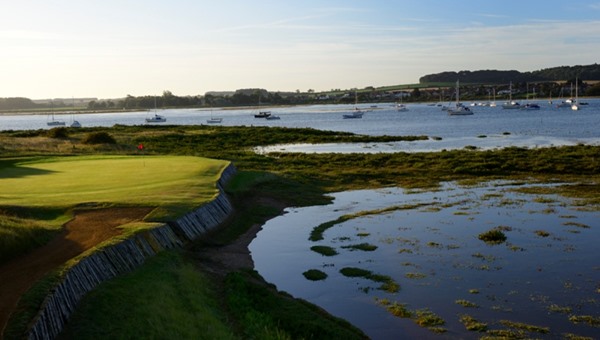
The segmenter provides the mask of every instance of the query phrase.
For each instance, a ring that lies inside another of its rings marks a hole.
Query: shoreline
[[[114,113],[143,112],[156,110],[153,108],[144,109],[138,108],[140,109],[123,109],[101,110],[89,110],[85,109],[80,111],[76,110],[56,110],[52,111],[40,110],[8,110],[0,111],[0,116],[25,116],[40,115],[40,116],[53,114],[58,116],[71,115],[86,115],[91,114]],[[247,110],[260,109],[256,106],[232,106],[230,107],[170,107],[157,109],[157,111],[172,110],[186,110],[209,111],[213,110],[217,111],[238,110]],[[314,105],[315,104],[305,104],[301,105],[268,105],[262,106],[259,108],[277,108],[290,107]]]

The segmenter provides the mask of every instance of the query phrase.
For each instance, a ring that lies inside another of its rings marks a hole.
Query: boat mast
[[[460,105],[459,100],[459,80],[457,80],[456,85],[456,106],[458,107]]]

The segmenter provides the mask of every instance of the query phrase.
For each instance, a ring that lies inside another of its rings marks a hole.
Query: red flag
[[[139,149],[137,150],[141,150],[139,151],[143,150],[144,147],[142,143],[140,143],[137,148]]]

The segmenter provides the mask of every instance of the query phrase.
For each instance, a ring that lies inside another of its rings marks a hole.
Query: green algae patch
[[[369,251],[375,251],[378,247],[374,245],[367,243],[362,243],[358,244],[343,246],[340,248],[348,249],[352,251],[354,250]]]
[[[310,270],[303,272],[303,276],[307,279],[312,281],[316,281],[325,280],[328,276],[327,274],[319,270],[315,269],[310,269]]]
[[[469,315],[461,315],[459,319],[459,320],[465,327],[468,331],[485,332],[487,329],[487,324],[479,321]]]
[[[497,228],[495,228],[478,235],[478,238],[488,244],[500,244],[506,241],[507,237],[506,236],[502,231]]]
[[[507,320],[500,320],[500,323],[506,327],[518,330],[520,330],[528,332],[533,332],[542,334],[546,334],[550,332],[550,331],[549,327],[544,327],[532,325],[524,323],[511,321]]]
[[[328,246],[316,245],[318,246],[313,246],[310,248],[311,250],[324,256],[334,256],[338,254],[338,253],[335,249],[335,248]]]
[[[325,231],[337,225],[356,218],[365,216],[374,215],[379,215],[400,210],[411,210],[433,205],[435,203],[421,203],[417,204],[410,204],[398,206],[393,206],[381,209],[357,212],[358,213],[343,215],[334,220],[328,221],[321,224],[313,228],[310,234],[309,239],[311,241],[318,241],[323,240],[323,235]]]
[[[470,301],[463,299],[457,299],[459,300],[455,300],[455,303],[464,307],[469,308],[476,308],[480,307],[476,304]]]
[[[378,289],[393,293],[400,291],[400,285],[395,282],[391,277],[385,275],[375,274],[368,270],[363,269],[354,267],[345,267],[340,270],[341,274],[347,277],[360,277],[376,282],[383,283]]]

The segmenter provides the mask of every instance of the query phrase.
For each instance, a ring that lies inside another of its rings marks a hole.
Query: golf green
[[[192,206],[201,204],[214,198],[218,192],[216,184],[224,168],[228,165],[227,161],[185,156],[80,156],[76,157],[55,157],[17,160],[10,165],[0,168],[0,205],[25,206],[67,207],[85,203],[121,205],[125,204],[159,206],[178,205]]]

